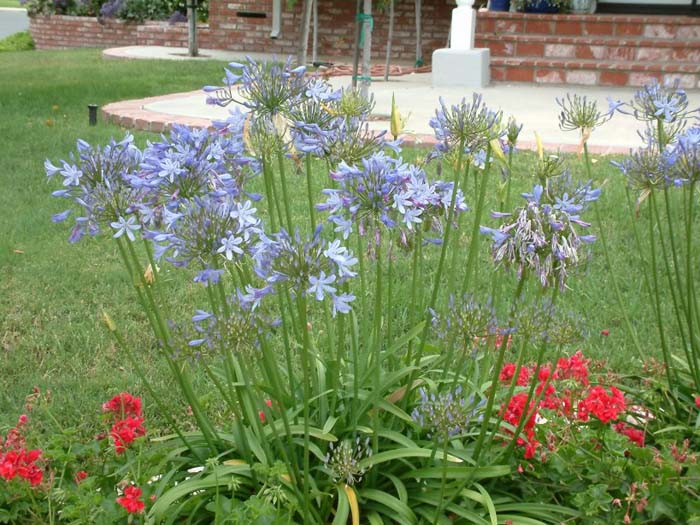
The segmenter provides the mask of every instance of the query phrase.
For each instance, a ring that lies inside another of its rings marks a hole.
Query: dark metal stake
[[[90,104],[88,105],[89,113],[89,125],[94,127],[97,123],[97,112],[98,106],[95,104]]]

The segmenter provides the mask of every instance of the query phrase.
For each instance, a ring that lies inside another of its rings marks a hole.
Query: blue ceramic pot
[[[491,11],[506,12],[510,10],[510,0],[490,0],[489,5],[489,10]]]
[[[555,13],[559,12],[559,6],[551,4],[546,0],[531,0],[525,3],[525,13]]]

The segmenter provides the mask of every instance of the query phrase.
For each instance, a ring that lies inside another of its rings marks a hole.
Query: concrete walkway
[[[29,27],[29,21],[26,9],[22,8],[0,8],[0,40],[15,33],[20,32],[27,31]]]
[[[534,148],[534,132],[539,134],[548,151],[578,151],[580,138],[577,133],[560,131],[558,124],[559,108],[555,99],[570,93],[577,93],[597,102],[600,109],[607,111],[607,96],[625,101],[632,99],[635,88],[604,88],[584,86],[563,86],[496,83],[479,90],[489,108],[502,110],[505,116],[513,115],[523,126],[520,147]],[[386,83],[381,78],[373,79],[371,90],[376,102],[375,115],[379,118],[370,122],[370,128],[377,130],[388,130],[392,93],[403,116],[410,114],[407,124],[405,142],[428,145],[434,143],[433,132],[428,123],[439,103],[442,96],[447,104],[457,103],[464,97],[471,100],[472,90],[460,88],[432,88],[430,73],[414,73],[393,77]],[[201,92],[191,92],[110,104],[103,108],[103,115],[111,120],[124,126],[155,131],[160,131],[175,123],[197,126],[209,126],[212,120],[224,119],[229,109],[211,106],[205,104],[206,96]],[[593,133],[589,141],[591,151],[598,154],[625,153],[641,144],[638,134],[643,128],[642,124],[629,117],[617,114],[609,123]],[[187,59],[185,50],[137,48],[130,58],[166,58],[165,54]],[[351,76],[330,77],[329,82],[336,88],[351,85]],[[693,91],[688,93],[691,107],[700,107],[700,91]],[[225,56],[225,60],[240,59],[241,53],[229,53],[217,52],[217,58]],[[202,79],[202,84],[213,83],[219,79]],[[202,54],[214,57],[214,52],[203,50]]]

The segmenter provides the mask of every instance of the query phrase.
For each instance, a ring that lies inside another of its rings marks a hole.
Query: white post
[[[474,44],[476,24],[476,18],[473,6],[474,0],[457,0],[458,7],[453,9],[450,33],[450,49],[474,49]]]

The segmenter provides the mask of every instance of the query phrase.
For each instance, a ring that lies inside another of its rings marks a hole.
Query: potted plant
[[[590,14],[595,13],[597,6],[597,0],[571,0],[571,12],[575,14]]]
[[[527,13],[557,13],[564,10],[568,7],[568,0],[513,0],[515,7],[517,11],[523,11]]]
[[[511,4],[510,0],[489,0],[488,5],[488,10],[493,11],[506,12],[510,10],[510,4]]]

